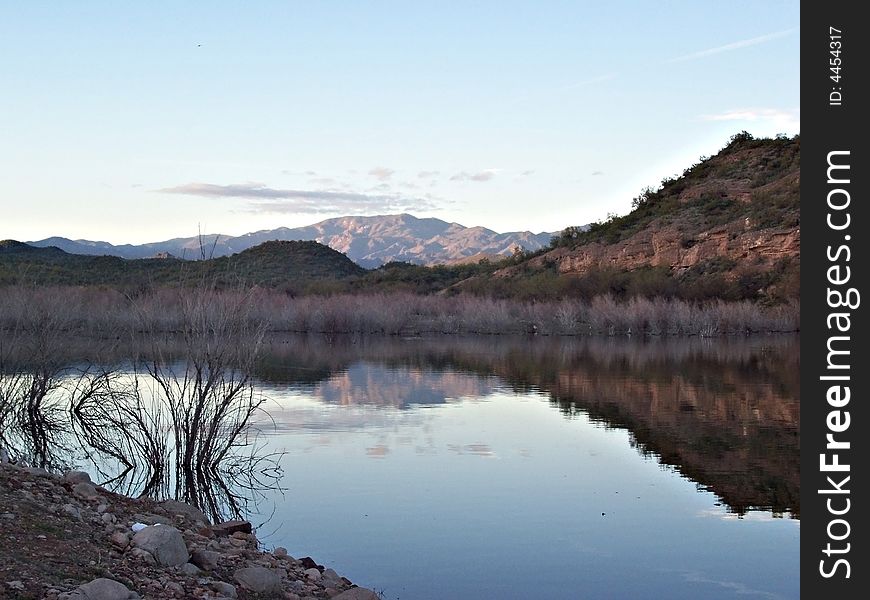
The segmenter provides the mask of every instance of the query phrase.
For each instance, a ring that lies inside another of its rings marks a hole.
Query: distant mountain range
[[[317,241],[347,255],[352,260],[365,268],[373,268],[392,261],[400,261],[423,265],[460,263],[472,260],[510,256],[517,247],[533,252],[548,245],[554,233],[515,232],[499,233],[483,227],[469,227],[433,218],[418,218],[408,214],[376,216],[351,216],[325,220],[305,227],[272,229],[254,232],[235,237],[216,234],[173,239],[138,245],[115,245],[105,242],[52,237],[27,243],[39,247],[57,247],[69,253],[96,256],[106,255],[131,259],[173,256],[179,258],[194,259],[232,255],[268,241]]]
[[[757,139],[741,132],[718,153],[686,168],[681,176],[664,180],[661,187],[636,197],[632,212],[583,227],[567,227],[555,236],[525,232],[500,234],[480,227],[470,228],[436,219],[418,219],[408,214],[330,219],[305,228],[267,230],[237,237],[205,236],[201,242],[195,237],[134,246],[51,238],[27,245],[13,240],[0,241],[0,284],[107,286],[134,288],[185,285],[206,280],[225,286],[243,284],[282,289],[291,294],[358,292],[464,293],[537,300],[610,295],[619,298],[638,296],[708,300],[759,300],[774,304],[797,300],[800,290],[800,138]],[[502,261],[481,259],[510,254],[520,245],[528,251]],[[211,260],[185,261],[178,258],[200,258],[203,254]],[[447,264],[434,270],[420,265]]]

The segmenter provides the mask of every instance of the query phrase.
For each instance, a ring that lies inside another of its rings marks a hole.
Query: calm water
[[[283,450],[284,494],[275,500],[274,511],[263,529],[268,544],[286,546],[293,556],[311,555],[362,584],[384,590],[386,598],[798,598],[799,435],[798,348],[796,341],[571,342],[492,339],[461,342],[412,340],[356,346],[304,346],[276,354],[261,385],[270,401],[269,447]],[[317,375],[294,384],[305,366]]]
[[[383,592],[386,599],[503,598],[797,598],[799,522],[799,347],[796,339],[634,341],[604,339],[580,340],[492,338],[477,339],[375,340],[273,340],[256,368],[255,391],[266,399],[253,454],[271,457],[272,477],[239,494],[252,500],[244,510],[268,547],[283,546],[296,557],[309,555],[360,584]]]

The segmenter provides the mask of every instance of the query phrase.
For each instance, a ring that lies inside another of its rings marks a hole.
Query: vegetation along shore
[[[170,257],[139,259],[69,254],[55,247],[38,247],[10,240],[0,243],[0,328],[21,328],[39,312],[60,328],[109,335],[129,330],[179,331],[189,311],[237,311],[271,331],[384,334],[474,333],[709,335],[799,330],[800,221],[799,216],[799,138],[756,139],[745,133],[734,136],[723,150],[635,197],[632,212],[583,227],[566,227],[547,247],[530,252],[517,247],[511,257],[431,266],[393,262],[367,270],[331,248],[312,241],[270,241],[230,256],[190,261]]]

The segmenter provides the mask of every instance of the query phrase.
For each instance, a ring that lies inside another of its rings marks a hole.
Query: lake
[[[359,584],[380,591],[385,599],[502,598],[797,598],[799,594],[799,341],[797,337],[696,339],[563,338],[485,336],[473,338],[269,338],[260,359],[250,365],[253,397],[262,402],[242,445],[233,447],[217,481],[197,483],[216,512],[251,519],[267,547],[284,546],[293,557],[310,556]],[[76,463],[125,492],[140,492],[152,479],[134,459],[126,471],[104,456],[97,465],[87,463],[79,437],[65,441]],[[114,348],[111,358],[99,357],[124,379],[136,370],[130,349]],[[165,472],[149,494],[172,494],[182,486]],[[94,356],[71,356],[69,365],[95,364]],[[185,358],[177,353],[168,362],[180,370]]]

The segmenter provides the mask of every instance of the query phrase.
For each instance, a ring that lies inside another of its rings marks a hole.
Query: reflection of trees
[[[149,351],[124,367],[113,366],[106,354],[93,363],[104,366],[77,368],[63,366],[64,350],[55,342],[61,338],[55,329],[49,329],[44,339],[19,336],[16,329],[0,348],[0,442],[12,460],[57,470],[70,467],[71,449],[77,448],[104,479],[104,485],[123,493],[182,500],[197,506],[215,520],[242,516],[248,504],[261,498],[266,490],[277,487],[280,472],[276,455],[265,453],[249,424],[264,400],[255,391],[250,375],[263,332],[249,325],[241,311],[214,312],[206,294],[194,296],[186,309],[188,326],[173,349],[182,352],[178,360],[150,335],[139,340]]]
[[[0,373],[0,445],[12,459],[47,469],[61,469],[68,465],[65,458],[69,450],[62,445],[69,430],[64,408],[57,400],[57,383],[55,375],[50,369],[45,368],[35,372],[19,372],[13,371]]]
[[[0,445],[13,461],[58,471],[74,467],[73,452],[83,453],[86,461],[100,474],[104,486],[124,494],[179,499],[201,508],[207,515],[216,520],[243,516],[249,503],[259,501],[267,490],[276,488],[281,474],[276,455],[265,452],[248,425],[263,400],[254,395],[253,387],[229,376],[225,381],[215,372],[197,381],[195,366],[184,364],[179,371],[160,370],[162,384],[154,385],[151,373],[89,368],[82,371],[67,370],[48,378],[45,371],[0,373]]]
[[[414,342],[377,339],[335,344],[309,337],[296,344],[276,344],[265,358],[271,368],[258,370],[260,377],[297,386],[290,370],[279,369],[281,364],[292,365],[297,372],[309,365],[335,385],[346,381],[348,369],[360,361],[372,362],[408,373],[412,371],[471,374],[488,378],[494,376],[517,392],[543,392],[568,419],[581,413],[606,426],[627,429],[639,451],[677,469],[680,473],[716,493],[738,514],[756,508],[799,515],[799,428],[800,424],[797,338],[764,338],[707,340],[691,339],[640,341],[589,338],[581,339],[503,338],[427,339]],[[410,382],[394,376],[366,384],[395,387],[380,394],[395,399],[414,392]],[[379,371],[368,369],[367,377]],[[444,383],[432,376],[432,383]]]
[[[59,344],[55,336],[47,335],[43,328],[54,324],[27,321],[21,324],[20,329],[0,334],[0,446],[12,460],[24,461],[31,465],[49,469],[61,469],[67,466],[69,451],[64,445],[69,429],[65,414],[65,408],[59,400],[60,379],[65,367],[54,357]]]
[[[568,419],[581,413],[606,426],[627,429],[640,452],[653,457],[714,492],[738,514],[756,507],[799,515],[799,384],[798,341],[793,338],[639,340],[487,337],[404,340],[379,337],[325,340],[314,336],[268,340],[263,352],[250,351],[259,341],[258,332],[232,325],[235,329],[195,328],[172,340],[157,343],[153,337],[130,348],[117,348],[111,357],[90,356],[92,362],[106,364],[136,355],[135,368],[94,370],[70,379],[64,401],[43,402],[42,407],[73,405],[73,420],[55,424],[81,437],[110,484],[123,491],[188,500],[214,514],[236,514],[262,490],[276,484],[274,462],[251,438],[250,418],[260,408],[254,380],[273,386],[312,388],[327,382],[340,388],[350,381],[349,373],[360,361],[385,367],[367,371],[368,387],[387,386],[378,393],[393,406],[404,406],[420,386],[439,386],[439,393],[464,387],[460,380],[471,375],[476,385],[503,385],[520,392],[543,392]],[[425,374],[420,380],[406,381],[395,372]],[[219,338],[238,340],[237,348],[219,344]],[[389,378],[376,378],[378,372],[393,371]],[[111,463],[121,467],[113,473],[106,465]]]

